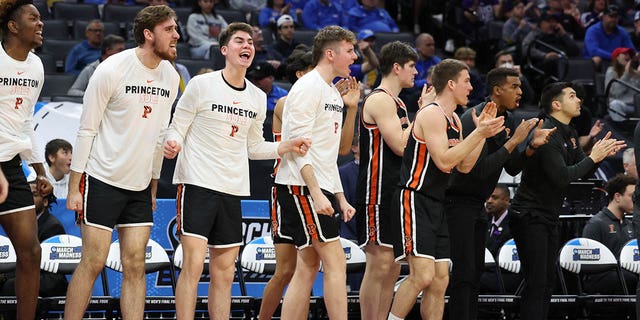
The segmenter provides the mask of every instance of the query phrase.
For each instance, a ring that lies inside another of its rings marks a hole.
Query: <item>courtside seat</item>
[[[41,270],[58,274],[69,275],[73,273],[80,261],[82,254],[82,239],[73,235],[66,234],[64,235],[57,235],[45,240],[41,244]],[[109,296],[106,274],[103,270],[101,275],[103,287],[104,296],[92,296],[86,311],[86,315],[103,316],[108,319],[113,317],[113,312],[114,308],[117,304],[113,297]],[[42,317],[59,316],[63,314],[66,301],[66,296],[60,296],[56,297],[47,297],[41,299]]]
[[[17,258],[15,250],[9,238],[4,236],[0,236],[0,273],[5,273],[14,271],[16,267],[16,262]],[[0,312],[15,312],[17,304],[17,300],[15,296],[5,296],[0,298]]]
[[[577,301],[585,314],[592,314],[602,310],[609,310],[610,308],[627,309],[631,306],[631,302],[626,285],[616,258],[610,250],[604,245],[596,240],[584,238],[574,238],[566,243],[562,248],[558,259],[558,263],[561,269],[568,272],[559,272],[562,290],[564,295],[568,297],[573,296],[568,291],[564,275],[565,273],[575,275],[577,279]],[[583,275],[600,273],[614,270],[617,274],[619,283],[622,289],[623,295],[614,295],[588,294],[584,292]],[[573,301],[566,301],[570,303]]]

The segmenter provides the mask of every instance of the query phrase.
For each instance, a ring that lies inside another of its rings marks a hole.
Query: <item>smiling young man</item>
[[[608,156],[613,155],[625,146],[623,141],[610,139],[611,132],[595,143],[590,154],[586,157],[579,143],[577,133],[570,123],[571,119],[580,116],[581,102],[572,84],[567,82],[559,82],[547,85],[541,94],[540,105],[546,116],[543,129],[557,128],[556,132],[550,136],[548,143],[543,145],[525,162],[520,185],[511,204],[510,214],[510,224],[522,266],[522,273],[526,282],[520,308],[523,320],[538,319],[547,319],[552,289],[554,284],[559,235],[557,226],[560,209],[570,183],[591,174],[599,163]],[[530,148],[536,146],[529,143]]]
[[[234,275],[236,257],[242,244],[242,215],[239,198],[250,195],[249,159],[259,160],[277,158],[289,152],[305,154],[310,145],[310,140],[303,138],[284,140],[278,143],[266,142],[263,137],[263,123],[266,117],[266,93],[245,79],[246,72],[251,64],[255,54],[252,38],[253,32],[250,25],[236,22],[229,25],[219,36],[220,49],[225,58],[225,66],[223,70],[196,76],[190,82],[179,101],[165,142],[164,151],[166,157],[173,158],[179,154],[176,166],[173,182],[178,184],[177,207],[178,234],[183,248],[183,264],[176,288],[176,314],[178,319],[193,319],[197,294],[197,287],[202,273],[205,256],[208,247],[210,257],[209,312],[211,319],[230,319],[231,287]]]
[[[179,77],[171,63],[176,57],[176,44],[179,38],[176,28],[176,16],[174,11],[166,6],[154,6],[141,9],[134,21],[133,31],[138,47],[126,50],[112,56],[99,65],[90,81],[84,96],[84,106],[72,161],[67,200],[67,209],[77,211],[77,221],[80,225],[83,244],[83,254],[79,265],[73,275],[68,289],[64,315],[65,319],[81,319],[88,303],[95,280],[104,267],[111,243],[113,228],[117,227],[120,241],[123,270],[122,292],[120,302],[123,318],[142,319],[146,292],[146,283],[144,266],[145,250],[150,234],[155,206],[155,196],[162,163],[162,142],[169,122],[172,104],[178,92]]]
[[[46,170],[47,177],[54,187],[53,194],[59,199],[63,198],[66,199],[68,190],[69,175],[73,148],[69,142],[63,139],[53,139],[46,144],[45,149],[45,157],[48,167]]]
[[[496,104],[498,116],[504,116],[506,130],[486,139],[485,143],[474,167],[469,173],[453,172],[446,193],[445,210],[449,228],[451,256],[453,264],[449,287],[450,302],[457,307],[450,309],[450,319],[477,319],[477,299],[480,277],[484,269],[484,258],[487,223],[487,217],[484,207],[484,202],[491,194],[498,181],[503,168],[511,175],[516,175],[521,171],[525,157],[525,152],[529,155],[548,140],[548,137],[555,129],[541,129],[542,121],[535,132],[534,139],[526,150],[520,151],[516,147],[526,139],[529,133],[538,123],[538,119],[534,118],[515,124],[512,112],[518,107],[522,96],[521,83],[518,72],[511,68],[495,68],[487,74],[487,84],[490,89],[490,101]],[[464,136],[469,135],[476,127],[471,113],[481,113],[489,102],[484,102],[467,111],[461,118]]]
[[[36,150],[32,120],[34,107],[43,85],[44,73],[41,61],[31,50],[42,45],[42,33],[43,25],[38,11],[30,0],[4,1],[0,7],[0,23],[3,37],[0,52],[0,74],[4,80],[0,86],[0,167],[6,178],[0,176],[0,199],[7,197],[5,202],[0,201],[0,223],[6,231],[14,246],[17,254],[16,278],[16,294],[18,299],[17,319],[34,319],[39,285],[40,246],[38,240],[33,198],[21,167],[21,160],[28,161],[36,171],[39,192],[44,195],[49,195],[52,191],[52,185],[47,181],[41,154]]]
[[[454,111],[457,105],[466,105],[472,88],[470,83],[469,68],[462,61],[447,59],[435,66],[432,78],[436,96],[435,100],[420,109],[413,124],[404,152],[400,171],[399,184],[400,188],[394,196],[394,212],[391,222],[396,231],[393,235],[394,253],[397,261],[405,259],[409,262],[410,274],[397,290],[388,319],[404,319],[413,306],[420,292],[422,292],[421,314],[423,319],[441,319],[444,311],[444,294],[448,283],[450,255],[449,250],[449,237],[444,212],[445,192],[451,171],[455,168],[461,172],[469,172],[473,167],[485,143],[485,139],[503,131],[504,117],[496,117],[496,105],[489,102],[477,119],[473,111],[472,118],[478,124],[476,129],[463,139],[461,123]]]
[[[282,233],[290,236],[298,249],[298,261],[295,272],[285,296],[282,311],[282,318],[295,319],[306,318],[306,308],[312,285],[317,274],[320,261],[324,264],[324,300],[330,319],[346,319],[347,313],[346,286],[346,260],[338,235],[338,224],[334,217],[333,205],[337,204],[345,221],[349,220],[355,212],[344,196],[338,171],[337,160],[340,145],[343,120],[344,105],[339,91],[332,82],[336,77],[347,78],[350,73],[349,66],[357,59],[354,50],[355,36],[352,32],[337,26],[329,26],[320,30],[314,39],[312,58],[317,67],[296,81],[286,100],[282,117],[282,139],[288,139],[305,137],[313,140],[313,148],[304,156],[287,155],[283,158],[275,180],[279,204],[281,208]]]

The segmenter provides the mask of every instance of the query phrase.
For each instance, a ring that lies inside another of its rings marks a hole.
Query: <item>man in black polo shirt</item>
[[[521,301],[521,320],[538,319],[547,319],[550,300],[555,277],[555,265],[558,249],[558,232],[559,212],[570,182],[590,176],[598,164],[608,156],[613,155],[625,146],[624,142],[610,138],[611,132],[607,133],[604,138],[595,143],[589,156],[585,156],[579,144],[577,132],[569,124],[570,120],[580,115],[581,101],[571,83],[559,82],[547,85],[541,95],[540,105],[546,115],[543,128],[557,128],[557,132],[552,135],[548,143],[542,146],[528,159],[523,170],[521,183],[512,202],[510,213],[510,223],[518,251],[526,284]]]
[[[623,246],[630,240],[635,238],[635,234],[631,221],[625,218],[625,214],[634,212],[633,195],[637,179],[623,174],[618,174],[609,180],[605,188],[607,193],[608,205],[590,219],[585,226],[583,230],[583,237],[595,240],[603,244],[612,251],[615,256],[618,257]],[[611,294],[622,294],[621,287],[617,278],[617,272],[611,271],[589,276],[585,281],[585,291],[590,293]],[[635,287],[637,282],[637,277],[629,272],[624,272],[625,279],[629,288]]]
[[[527,120],[517,125],[511,112],[517,108],[522,95],[521,84],[518,72],[511,68],[497,68],[490,71],[487,76],[487,83],[491,91],[490,101],[496,103],[498,116],[504,116],[506,130],[487,139],[476,163],[471,172],[464,174],[456,170],[452,174],[449,187],[446,192],[445,210],[448,223],[451,257],[453,264],[449,287],[450,303],[456,307],[449,310],[449,317],[456,320],[477,318],[477,297],[479,289],[480,277],[484,269],[484,256],[487,227],[487,215],[483,205],[493,191],[504,167],[509,174],[516,175],[521,171],[526,152],[529,157],[533,154],[533,149],[521,150],[515,148],[528,137],[528,133],[539,123],[537,118]],[[488,102],[484,102],[467,111],[461,118],[463,136],[467,136],[476,128],[472,116],[474,109],[476,114],[480,114]],[[535,130],[534,138],[531,143],[534,149],[544,144],[555,129]]]

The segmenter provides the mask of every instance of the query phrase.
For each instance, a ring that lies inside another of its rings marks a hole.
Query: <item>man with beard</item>
[[[512,202],[510,213],[510,225],[518,251],[526,284],[523,291],[520,310],[523,320],[538,319],[547,319],[551,295],[555,278],[559,236],[558,227],[560,210],[570,182],[589,176],[601,161],[615,153],[625,146],[623,141],[610,139],[611,133],[607,133],[604,138],[595,143],[590,154],[586,157],[579,144],[577,132],[570,124],[571,119],[579,116],[582,102],[571,83],[559,82],[547,85],[541,95],[540,105],[546,117],[543,128],[557,128],[556,132],[550,137],[548,143],[541,146],[525,163],[521,183]],[[530,149],[537,147],[532,140],[528,145]]]
[[[123,51],[112,56],[99,65],[91,78],[84,97],[84,106],[73,156],[67,201],[67,209],[76,211],[82,234],[83,250],[81,261],[74,273],[68,288],[64,315],[65,319],[81,319],[87,306],[95,280],[104,267],[111,242],[113,228],[117,227],[120,240],[123,277],[120,305],[123,318],[142,319],[146,292],[146,282],[144,269],[145,251],[153,221],[152,213],[155,209],[155,196],[162,163],[162,145],[164,134],[169,122],[172,104],[178,92],[179,77],[171,63],[176,57],[176,44],[179,38],[176,28],[176,13],[167,6],[152,6],[141,9],[134,21],[133,31],[138,47]]]
[[[0,4],[0,25],[3,37],[0,52],[0,77],[4,80],[0,88],[0,168],[6,175],[6,179],[0,173],[0,222],[14,246],[17,254],[16,277],[21,281],[17,281],[16,294],[18,303],[16,315],[17,319],[33,319],[35,315],[39,283],[39,268],[41,251],[36,232],[37,227],[33,198],[22,169],[21,160],[29,162],[38,174],[36,180],[39,193],[45,195],[52,194],[52,187],[47,179],[40,152],[36,152],[34,133],[32,122],[34,106],[41,91],[44,80],[44,72],[41,60],[30,51],[42,45],[43,22],[37,9],[29,0],[8,0]]]
[[[521,82],[517,71],[510,68],[497,68],[490,71],[487,76],[487,82],[491,90],[490,101],[481,103],[462,115],[463,137],[468,135],[476,128],[471,114],[480,114],[488,103],[493,102],[497,107],[497,115],[504,117],[506,130],[486,139],[485,143],[474,167],[469,173],[462,173],[456,170],[452,174],[449,187],[446,192],[445,209],[450,237],[451,259],[453,263],[449,289],[451,303],[457,307],[450,310],[450,319],[477,319],[477,299],[480,277],[484,268],[484,257],[487,223],[484,202],[491,194],[504,167],[511,176],[520,173],[526,154],[532,155],[534,150],[544,144],[554,129],[540,129],[543,123],[536,118],[523,121],[516,127],[512,113],[518,106],[522,95]],[[518,145],[525,140],[537,123],[538,127],[530,146],[524,150],[517,149]]]
[[[583,56],[586,58],[591,58],[597,67],[603,59],[611,62],[611,55],[616,48],[623,47],[636,49],[632,42],[628,32],[622,27],[618,25],[619,17],[621,11],[617,5],[610,5],[603,11],[602,20],[588,28],[585,34]]]

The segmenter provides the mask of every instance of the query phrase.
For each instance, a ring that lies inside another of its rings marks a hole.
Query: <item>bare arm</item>
[[[282,114],[284,106],[284,104],[286,100],[286,96],[285,96],[277,100],[274,110],[272,122],[272,131],[275,132],[281,132],[282,122]]]
[[[373,49],[367,41],[361,41],[358,45],[362,53],[366,56],[367,60],[362,65],[362,69],[361,71],[363,75],[375,69],[379,66],[379,62],[378,58]]]
[[[0,203],[3,203],[6,199],[7,198],[9,185],[7,180],[1,169],[0,170]]]
[[[341,79],[336,85],[336,87],[341,94],[346,111],[341,134],[339,150],[339,154],[343,156],[350,154],[353,137],[355,130],[355,121],[358,109],[358,104],[360,97],[360,83],[353,77],[346,79]]]
[[[447,129],[447,122],[442,112],[433,106],[429,106],[419,113],[414,124],[414,131],[417,137],[425,141],[431,157],[438,168],[444,172],[449,172],[455,167],[476,148],[478,144],[482,143],[486,137],[490,137],[503,130],[504,119],[501,117],[491,119],[490,115],[481,116],[478,127],[465,139],[456,145],[450,148],[446,131]],[[484,109],[483,114],[487,112],[488,107]],[[493,114],[495,117],[495,107]]]
[[[306,164],[300,171],[303,179],[305,183],[309,190],[311,196],[313,200],[313,205],[316,212],[320,214],[329,215],[333,215],[334,211],[332,206],[330,202],[326,196],[322,192],[317,181],[313,168],[310,164]]]
[[[388,95],[384,93],[375,93],[367,98],[366,102],[363,106],[362,117],[365,122],[377,126],[384,140],[394,153],[399,156],[403,155],[404,150],[410,131],[402,128],[402,124],[396,115],[396,105],[394,100]]]

